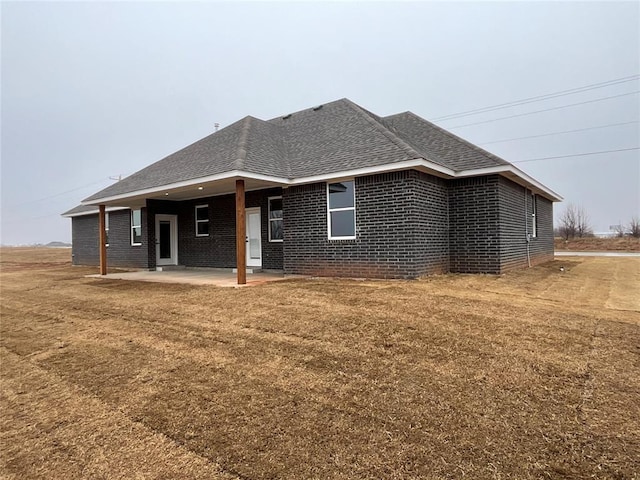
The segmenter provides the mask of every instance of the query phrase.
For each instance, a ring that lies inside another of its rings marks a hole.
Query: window
[[[283,242],[283,220],[282,197],[270,197],[268,200],[269,224],[269,242]]]
[[[141,210],[139,209],[135,210],[131,210],[131,244],[135,246],[136,245],[142,245],[142,233]]]
[[[195,215],[196,235],[197,237],[209,236],[209,209],[208,205],[199,205],[195,207]]]
[[[335,183],[331,183],[327,185],[328,197],[328,230],[330,239],[351,239],[355,238],[355,189],[354,180]]]
[[[531,196],[532,202],[532,238],[536,238],[537,236],[537,197],[533,192]]]
[[[105,214],[105,246],[108,247],[109,245],[109,214],[107,211]]]

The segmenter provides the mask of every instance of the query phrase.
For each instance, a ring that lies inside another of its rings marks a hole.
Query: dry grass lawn
[[[554,238],[554,247],[556,251],[600,251],[598,252],[607,251],[640,252],[640,239],[631,237],[611,238],[586,237],[584,238],[576,238],[565,240],[562,238]]]
[[[1,254],[1,306],[0,477],[6,479],[138,478],[267,479],[461,479],[640,479],[640,258],[572,258],[501,276],[445,275],[414,281],[291,280],[241,290],[83,278],[96,269],[69,266],[69,249],[2,249]]]

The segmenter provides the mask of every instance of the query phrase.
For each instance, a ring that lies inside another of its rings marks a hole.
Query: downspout
[[[527,197],[527,189],[528,188],[524,187],[524,201],[525,225],[526,245],[527,253],[528,267],[531,268],[530,245],[530,235],[528,231],[528,220]]]

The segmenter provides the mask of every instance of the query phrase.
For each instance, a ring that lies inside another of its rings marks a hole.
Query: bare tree
[[[576,237],[576,228],[577,222],[576,207],[570,202],[566,207],[559,220],[560,225],[559,230],[560,235],[566,240]]]
[[[628,229],[630,235],[635,238],[640,238],[640,217],[636,216],[633,216],[629,224]]]
[[[625,233],[625,226],[622,224],[618,224],[610,227],[610,228],[614,233],[616,237],[620,238],[624,237]]]
[[[580,238],[586,237],[593,236],[593,230],[590,224],[590,220],[588,215],[582,206],[576,209],[576,235]]]
[[[593,234],[588,215],[584,209],[569,202],[559,220],[560,224],[558,231],[565,240],[577,237],[583,237],[590,236]]]

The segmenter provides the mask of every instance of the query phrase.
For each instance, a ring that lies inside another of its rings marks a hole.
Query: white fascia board
[[[455,171],[425,160],[421,158],[417,158],[411,160],[400,162],[350,170],[335,172],[332,173],[292,179],[291,185],[307,184],[343,178],[350,178],[388,172],[403,170],[420,167],[439,174],[449,177],[455,176]]]
[[[130,192],[92,200],[87,202],[85,201],[81,202],[82,205],[98,205],[103,203],[116,202],[122,200],[126,200],[132,197],[137,197],[157,194],[175,189],[186,188],[206,183],[237,178],[251,179],[288,185],[290,180],[278,177],[234,170],[219,174],[202,177],[145,189]]]
[[[529,185],[542,192],[553,201],[562,201],[563,197],[539,182],[513,165],[511,164],[499,166],[468,170],[457,172],[455,176],[457,178],[462,178],[486,175],[510,173],[519,178]]]
[[[81,204],[90,206],[127,200],[133,197],[142,197],[148,195],[154,195],[171,190],[196,186],[206,183],[237,178],[249,179],[278,184],[285,186],[314,183],[339,178],[346,178],[407,169],[421,167],[448,177],[454,176],[454,171],[417,157],[416,159],[396,163],[343,171],[327,174],[296,178],[286,178],[266,175],[236,170],[218,174],[135,191],[92,200]]]
[[[68,218],[77,217],[91,215],[93,215],[99,213],[99,208],[94,210],[74,213],[72,214],[60,215]],[[109,207],[105,208],[105,212],[110,212],[122,210],[126,210],[129,208],[125,207]]]

